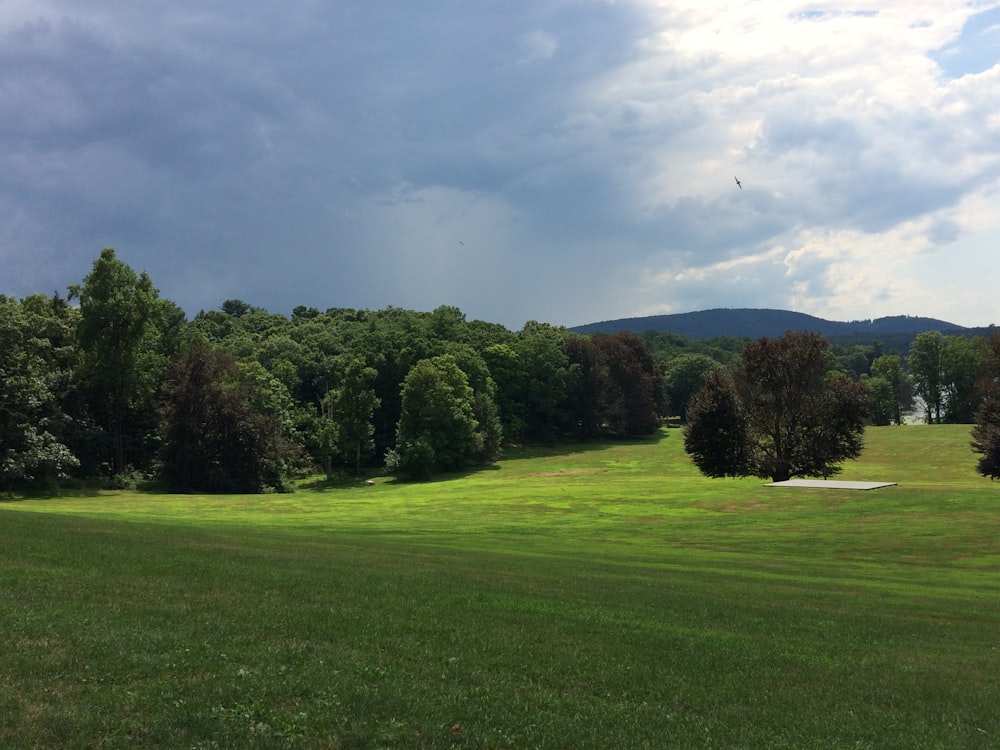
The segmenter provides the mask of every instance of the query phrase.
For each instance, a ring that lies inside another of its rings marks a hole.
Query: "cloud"
[[[552,58],[558,48],[559,44],[557,36],[544,30],[536,29],[520,35],[519,40],[523,53],[519,61],[523,65]]]
[[[877,7],[779,2],[551,0],[477,4],[435,0],[418,8],[389,2],[275,5],[257,0],[147,4],[102,0],[18,0],[0,8],[0,259],[11,269],[0,292],[24,295],[77,283],[107,244],[192,313],[235,296],[286,314],[294,305],[428,308],[455,303],[469,315],[518,327],[529,318],[571,324],[658,311],[724,306],[794,307],[861,318],[885,314],[954,314],[960,323],[986,323],[995,313],[987,282],[976,279],[954,301],[937,295],[934,271],[952,257],[982,259],[980,248],[1000,227],[994,211],[1000,140],[1000,68],[995,61],[995,5],[919,0]]]

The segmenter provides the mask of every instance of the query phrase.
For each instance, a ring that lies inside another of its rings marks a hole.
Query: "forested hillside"
[[[932,330],[955,334],[975,332],[954,324],[926,317],[896,316],[846,322],[832,321],[802,313],[769,309],[732,309],[720,308],[694,312],[621,319],[581,325],[568,329],[577,333],[611,333],[621,331],[629,331],[641,334],[651,331],[674,333],[693,339],[705,339],[719,337],[778,337],[791,330],[818,333],[834,343],[870,343],[879,339],[890,348],[906,349],[916,334],[923,331]]]

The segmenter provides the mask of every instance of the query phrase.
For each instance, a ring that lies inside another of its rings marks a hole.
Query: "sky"
[[[61,293],[81,281],[106,246],[192,316],[235,298],[286,316],[296,307],[431,310],[444,304],[517,331],[529,320],[569,326],[619,318],[727,307],[783,308],[839,321],[918,314],[972,327],[1000,322],[1000,1],[868,0],[855,4],[746,0],[335,0],[6,0],[0,7],[0,294]]]

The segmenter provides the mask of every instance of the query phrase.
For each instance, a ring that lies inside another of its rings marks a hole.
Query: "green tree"
[[[401,386],[408,373],[419,360],[429,358],[438,354],[429,338],[426,319],[413,312],[396,308],[388,308],[366,316],[352,333],[350,354],[361,358],[378,373],[374,387],[381,404],[373,415],[374,437],[377,453],[382,453],[396,445],[397,428],[402,406]]]
[[[944,405],[945,384],[946,380],[944,356],[945,346],[944,336],[939,331],[927,331],[917,334],[910,347],[908,361],[914,392],[923,402],[927,423],[941,422]]]
[[[501,456],[504,433],[496,400],[497,389],[484,355],[466,343],[443,342],[444,353],[454,356],[456,363],[465,374],[473,393],[473,413],[477,423],[480,447],[475,457],[476,462],[487,463]]]
[[[70,420],[61,406],[61,397],[65,396],[72,353],[59,344],[66,343],[71,335],[66,320],[55,313],[52,305],[42,297],[29,298],[21,302],[0,296],[0,491],[54,482],[79,465],[79,461],[64,441],[62,434]]]
[[[116,258],[114,248],[105,248],[80,286],[71,286],[71,296],[80,299],[80,318],[77,330],[80,354],[79,375],[99,419],[112,438],[110,455],[112,472],[117,474],[126,468],[126,424],[142,424],[155,415],[155,396],[166,361],[160,339],[163,332],[163,307],[147,273],[137,275],[128,265]],[[145,434],[128,441],[134,446],[141,442]]]
[[[693,396],[702,388],[709,373],[722,367],[717,361],[706,355],[694,353],[676,355],[667,365],[664,376],[665,388],[670,408],[670,414],[678,415],[682,421],[686,421],[688,406]]]
[[[978,472],[983,475],[995,479],[1000,478],[1000,389],[992,389],[983,400],[977,413],[975,423],[972,429],[972,447],[975,452],[981,454],[976,467]]]
[[[853,380],[859,380],[862,376],[871,374],[871,365],[874,359],[882,354],[882,346],[880,342],[870,345],[864,345],[856,344],[847,346],[837,345],[831,347],[838,369],[844,372]]]
[[[867,388],[869,404],[869,417],[872,424],[878,426],[890,425],[896,417],[897,411],[893,394],[891,382],[884,377],[862,374],[860,380]]]
[[[720,375],[706,381],[716,393],[696,397],[689,411],[685,445],[691,455],[709,456],[696,465],[708,476],[759,476],[782,482],[793,476],[828,476],[839,471],[838,463],[860,455],[868,399],[864,386],[841,373],[830,372],[834,364],[827,342],[817,334],[790,332],[778,339],[760,339],[747,345],[733,379],[733,387],[724,386]],[[730,447],[708,450],[715,441],[727,447],[737,438],[745,441],[740,450]],[[725,423],[727,413],[734,415],[730,424]]]
[[[534,321],[528,321],[512,346],[525,375],[521,383],[522,390],[516,399],[522,411],[521,420],[523,424],[522,433],[516,437],[522,442],[531,441],[549,442],[556,440],[568,426],[570,419],[566,409],[566,403],[569,387],[569,361],[562,344],[569,334],[563,329]]]
[[[474,391],[473,398],[473,414],[478,426],[479,437],[477,439],[478,448],[475,457],[477,463],[489,463],[499,458],[503,454],[504,433],[498,407],[492,395],[492,390]]]
[[[981,400],[978,384],[983,372],[983,360],[977,343],[983,340],[957,336],[950,336],[945,338],[942,361],[944,380],[944,421],[951,423],[972,423]]]
[[[495,385],[495,401],[503,433],[508,439],[518,439],[523,436],[525,429],[525,406],[522,400],[525,388],[526,374],[517,351],[508,343],[497,343],[490,345],[483,350],[482,355]]]
[[[884,424],[894,423],[898,425],[902,425],[902,411],[912,406],[912,396],[909,378],[904,373],[900,357],[896,354],[891,355],[881,355],[875,358],[871,365],[871,378],[882,382],[873,384],[872,391],[879,390],[882,394],[883,400],[877,408],[884,412],[886,420]]]
[[[564,350],[570,364],[568,381],[566,410],[571,434],[575,439],[585,441],[600,438],[604,433],[609,411],[609,402],[616,396],[616,387],[603,354],[593,336],[582,336],[572,335],[564,341]]]
[[[381,403],[373,388],[378,374],[374,368],[367,367],[361,359],[353,358],[346,362],[340,373],[338,386],[330,391],[324,399],[324,414],[333,427],[332,449],[334,454],[351,463],[356,473],[360,473],[361,461],[369,456],[374,448],[372,415]]]
[[[254,309],[251,305],[241,300],[235,299],[230,299],[223,302],[220,308],[225,315],[235,318],[239,318],[252,312]]]
[[[404,379],[402,389],[402,408],[397,430],[396,448],[387,456],[387,467],[394,473],[400,473],[418,479],[428,478],[434,471],[455,469],[469,464],[482,448],[482,439],[474,413],[474,396],[467,377],[451,354],[418,361]]]

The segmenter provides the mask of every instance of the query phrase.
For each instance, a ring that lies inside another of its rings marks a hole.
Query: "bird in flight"
[[[739,179],[735,177],[734,178],[738,187],[742,190],[742,185]]]

